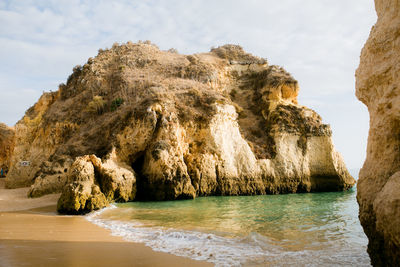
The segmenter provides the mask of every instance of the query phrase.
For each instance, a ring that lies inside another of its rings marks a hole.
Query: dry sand
[[[142,244],[127,242],[118,237],[111,236],[109,231],[99,227],[89,222],[82,216],[62,216],[56,214],[56,204],[59,194],[33,199],[26,198],[28,188],[16,189],[4,189],[4,180],[0,178],[0,266],[111,266],[212,266],[208,263],[192,260],[164,253],[156,252]]]

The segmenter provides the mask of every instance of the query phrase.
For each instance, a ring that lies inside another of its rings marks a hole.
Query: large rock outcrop
[[[14,147],[14,132],[13,128],[9,128],[6,124],[0,123],[0,168],[3,169],[3,176],[8,171],[10,164],[10,160]]]
[[[126,202],[134,200],[136,193],[136,179],[133,171],[129,166],[117,161],[115,153],[111,153],[110,158],[107,158],[105,162],[93,155],[88,155],[76,158],[69,171],[67,177],[67,183],[58,202],[58,211],[63,213],[78,214],[87,212],[105,207],[109,202],[114,201]]]
[[[365,232],[369,239],[368,249],[373,265],[378,266],[398,266],[400,262],[400,63],[400,0],[376,0],[375,5],[378,19],[370,34],[369,38],[362,51],[360,65],[356,72],[356,95],[368,108],[370,115],[370,126],[366,160],[360,172],[357,187],[357,199],[360,206],[360,212],[359,217]]]
[[[296,103],[299,90],[298,82],[281,67],[267,65],[267,61],[244,52],[240,46],[228,45],[213,49],[209,53],[182,55],[172,51],[162,51],[150,43],[128,43],[103,50],[94,58],[90,58],[84,66],[76,66],[66,84],[61,84],[57,92],[44,94],[39,101],[16,126],[17,141],[7,182],[8,187],[32,184],[31,196],[41,195],[53,190],[64,190],[59,205],[61,211],[73,213],[85,211],[103,206],[99,192],[104,195],[106,202],[116,200],[148,199],[167,200],[212,195],[246,195],[346,190],[354,185],[354,180],[349,174],[340,155],[333,147],[329,125],[324,124],[316,112]],[[104,183],[112,177],[121,177],[122,173],[130,179],[114,179],[107,188],[119,188],[116,184],[123,185],[125,193],[106,190]],[[76,170],[85,170],[85,177],[74,182]],[[16,163],[22,160],[30,161],[30,165],[22,167]],[[117,164],[121,169],[114,175],[110,174]],[[108,168],[109,172],[101,171],[106,166],[114,166]],[[91,195],[97,197],[94,206]]]

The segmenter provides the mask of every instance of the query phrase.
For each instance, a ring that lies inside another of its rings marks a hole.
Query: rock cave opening
[[[145,152],[143,151],[142,153],[141,151],[131,165],[132,168],[135,172],[136,182],[136,186],[137,188],[135,200],[140,201],[142,201],[148,199],[145,194],[148,183],[147,178],[143,173],[143,168],[145,157]]]

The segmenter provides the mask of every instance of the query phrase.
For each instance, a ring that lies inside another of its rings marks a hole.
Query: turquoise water
[[[158,202],[135,202],[115,205],[111,208],[89,215],[89,220],[103,227],[110,229],[114,235],[119,235],[128,240],[144,243],[156,250],[200,260],[207,260],[219,266],[289,266],[369,266],[370,262],[366,252],[367,240],[358,221],[358,208],[355,189],[345,192],[228,197],[208,197],[189,200]]]

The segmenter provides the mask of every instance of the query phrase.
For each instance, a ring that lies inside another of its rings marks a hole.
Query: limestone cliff
[[[370,115],[370,126],[366,160],[360,172],[357,188],[357,197],[360,207],[359,219],[369,239],[368,251],[374,266],[397,266],[400,262],[400,152],[400,64],[400,0],[376,0],[375,5],[378,19],[370,34],[369,38],[362,51],[360,65],[356,72],[356,95],[368,108]]]
[[[2,123],[0,123],[0,168],[3,169],[3,175],[8,171],[10,164],[10,160],[12,152],[14,148],[14,129],[9,127]]]
[[[159,200],[189,198],[211,195],[246,195],[345,190],[354,185],[354,180],[349,174],[339,154],[333,147],[330,127],[324,123],[316,112],[296,103],[299,90],[298,82],[281,67],[267,65],[267,61],[247,53],[239,46],[227,45],[213,49],[208,53],[182,55],[172,51],[161,51],[152,43],[128,43],[100,51],[96,58],[90,58],[84,66],[77,66],[65,84],[61,84],[57,92],[44,95],[16,126],[17,140],[7,181],[8,186],[18,186],[33,183],[30,195],[37,196],[51,191],[64,190],[58,206],[60,211],[69,213],[84,212],[101,206],[110,201],[125,201],[135,199],[155,199]],[[29,166],[17,165],[20,160],[31,161]]]
[[[35,186],[33,192],[35,192],[35,187],[40,187],[38,196],[43,194],[57,192],[65,183],[64,174],[72,161],[69,155],[55,154],[58,147],[63,146],[68,134],[74,130],[75,125],[65,122],[48,123],[42,119],[48,114],[49,109],[54,103],[58,97],[58,93],[44,93],[36,104],[27,111],[25,115],[15,126],[15,146],[10,161],[10,167],[9,172],[6,178],[6,188],[12,188],[30,186],[35,182]],[[28,165],[21,165],[24,161]],[[66,162],[66,168],[63,167]]]

